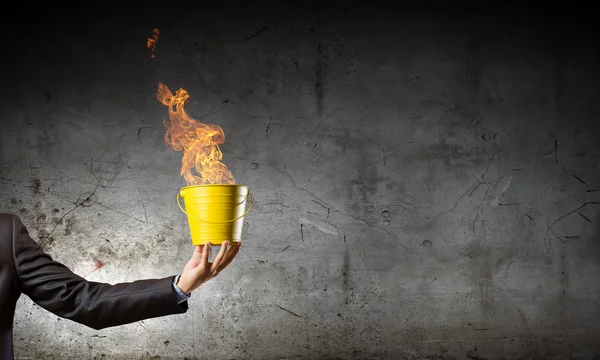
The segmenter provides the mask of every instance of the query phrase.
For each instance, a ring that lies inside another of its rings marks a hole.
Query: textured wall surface
[[[47,253],[90,280],[110,283],[178,274],[192,252],[186,217],[177,207],[174,196],[186,183],[180,175],[181,153],[168,149],[163,140],[168,109],[156,100],[157,83],[188,90],[192,98],[185,108],[193,118],[224,128],[223,157],[239,183],[251,186],[257,200],[244,225],[244,245],[238,258],[223,274],[194,292],[187,314],[96,331],[50,314],[25,297],[20,298],[15,324],[15,349],[19,359],[405,359],[591,358],[600,353],[600,149],[598,56],[583,20],[566,22],[529,13],[401,11],[342,5],[284,8],[199,5],[182,11],[122,12],[117,8],[71,16],[50,12],[42,22],[24,19],[4,37],[0,120],[0,210],[18,213]],[[145,42],[156,26],[161,32],[153,60]],[[93,272],[99,260],[105,265]]]

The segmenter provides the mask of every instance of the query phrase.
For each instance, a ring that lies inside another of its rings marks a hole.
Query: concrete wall
[[[105,265],[86,278],[109,283],[178,274],[192,252],[186,218],[177,207],[174,195],[186,184],[179,174],[181,153],[167,149],[163,139],[167,109],[155,99],[158,81],[192,95],[186,109],[193,118],[221,126],[225,132],[224,159],[239,183],[250,185],[257,200],[245,223],[243,251],[229,269],[194,293],[188,314],[95,331],[49,314],[23,296],[18,305],[15,326],[16,351],[20,359],[410,359],[589,358],[600,353],[600,235],[600,157],[598,57],[585,23],[578,20],[563,22],[531,12],[492,12],[402,11],[353,5],[257,6],[198,6],[168,11],[165,4],[151,12],[124,12],[116,7],[74,16],[50,12],[42,23],[23,16],[20,26],[5,34],[0,143],[0,203],[3,211],[17,212],[46,251],[81,275],[89,274],[100,260]],[[145,43],[156,26],[161,32],[154,61]]]

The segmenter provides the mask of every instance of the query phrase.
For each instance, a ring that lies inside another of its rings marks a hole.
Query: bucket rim
[[[238,184],[201,184],[197,185],[193,185],[182,187],[181,190],[182,191],[186,189],[201,187],[245,187],[249,188],[249,186],[248,185]]]

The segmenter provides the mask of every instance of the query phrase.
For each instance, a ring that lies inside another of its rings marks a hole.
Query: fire
[[[204,184],[235,184],[235,179],[225,164],[221,163],[222,153],[218,145],[224,144],[225,136],[222,128],[216,125],[207,125],[189,117],[184,109],[184,105],[189,96],[186,90],[179,88],[174,96],[165,84],[159,83],[157,97],[162,104],[168,107],[169,120],[164,122],[167,129],[164,139],[167,146],[175,150],[183,152],[181,174],[187,182],[188,186]],[[191,173],[194,168],[198,176]]]
[[[153,31],[152,37],[147,39],[147,46],[152,52],[151,56],[154,60],[156,57],[154,53],[155,48],[158,41],[158,36],[160,33],[159,29],[157,28],[156,27]]]

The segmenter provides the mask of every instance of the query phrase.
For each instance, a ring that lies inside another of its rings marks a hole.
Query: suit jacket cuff
[[[188,300],[191,295],[192,294],[185,294],[177,285],[178,280],[180,276],[181,275],[179,275],[174,278],[173,282],[173,286],[177,300],[178,304],[180,304]]]

